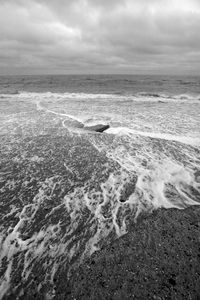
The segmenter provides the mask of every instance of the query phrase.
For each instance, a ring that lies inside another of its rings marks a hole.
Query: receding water
[[[84,258],[90,256],[93,252],[129,231],[131,222],[137,222],[138,216],[162,207],[183,209],[192,205],[199,205],[200,201],[200,78],[187,77],[113,76],[86,76],[0,77],[0,137],[1,141],[0,196],[0,263],[0,293],[1,297],[10,293],[23,296],[24,291],[30,288],[40,291],[48,286],[48,299],[53,298],[55,285],[54,278],[65,270],[70,277],[70,270],[80,264]],[[109,124],[110,128],[102,134],[88,131],[83,127],[96,124]],[[34,281],[35,274],[40,274],[40,284]]]

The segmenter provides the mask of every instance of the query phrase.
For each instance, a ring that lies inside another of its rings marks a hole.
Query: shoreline
[[[175,209],[163,209],[156,210],[151,214],[147,214],[140,216],[137,223],[132,223],[130,231],[126,234],[95,253],[72,272],[70,279],[67,281],[68,270],[60,273],[54,280],[54,286],[45,285],[39,292],[32,287],[25,287],[23,294],[19,295],[18,300],[33,299],[78,300],[87,299],[96,300],[103,299],[107,300],[150,299],[162,300],[163,299],[199,299],[200,295],[200,272],[199,268],[200,262],[200,207],[193,206],[183,210]],[[16,294],[12,293],[3,297],[4,300],[9,299],[14,299]],[[38,281],[40,276],[38,273],[33,281]]]

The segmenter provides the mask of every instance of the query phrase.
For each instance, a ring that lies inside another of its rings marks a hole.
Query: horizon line
[[[163,76],[186,77],[184,76],[191,77],[200,77],[200,74],[193,74],[195,75],[189,74],[173,74],[169,73],[157,74],[152,73],[152,74],[145,73],[141,74],[135,73],[54,73],[46,73],[30,74],[23,73],[25,74],[0,74],[0,77],[4,77],[11,76],[9,77],[19,76],[23,77],[24,76]]]

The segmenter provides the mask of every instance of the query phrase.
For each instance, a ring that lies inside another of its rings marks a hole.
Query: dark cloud
[[[10,0],[0,0],[0,73],[66,73],[75,72],[85,73],[89,72],[96,73],[114,73],[185,73],[198,74],[200,67],[200,41],[199,37],[200,23],[200,5],[199,0],[100,0]]]

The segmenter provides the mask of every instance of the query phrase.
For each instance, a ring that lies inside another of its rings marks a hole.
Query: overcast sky
[[[80,73],[117,73],[140,74],[200,74],[200,0],[0,0],[0,74],[27,74]]]

